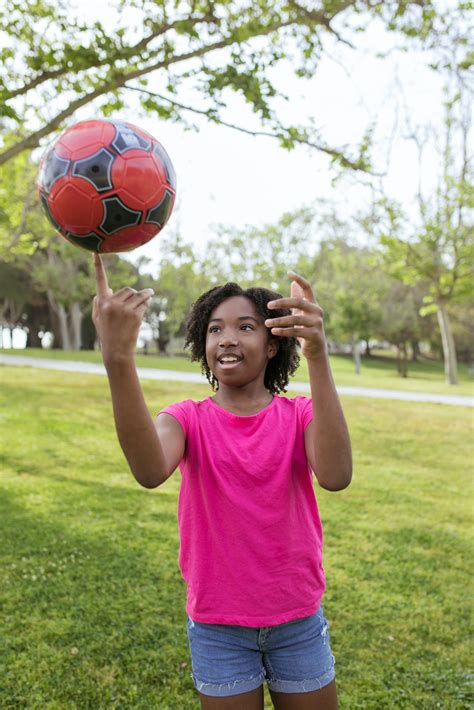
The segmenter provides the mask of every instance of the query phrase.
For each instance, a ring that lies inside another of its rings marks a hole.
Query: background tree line
[[[124,109],[132,96],[138,96],[142,112],[185,124],[193,113],[226,126],[224,93],[229,90],[243,97],[263,128],[245,132],[274,136],[285,149],[302,143],[330,157],[335,174],[350,172],[373,181],[374,197],[371,211],[340,218],[337,205],[319,203],[284,216],[274,225],[241,229],[222,225],[201,256],[182,234],[164,233],[157,279],[149,275],[145,261],[135,266],[116,256],[107,257],[112,288],[153,286],[157,295],[148,319],[160,353],[166,351],[172,337],[181,337],[190,303],[207,287],[226,280],[265,285],[286,292],[286,269],[293,268],[310,277],[326,315],[328,336],[333,343],[350,345],[358,369],[360,342],[378,339],[393,343],[398,348],[400,373],[405,375],[408,352],[418,358],[421,342],[428,342],[433,353],[442,353],[448,382],[457,383],[456,359],[473,359],[469,325],[472,308],[473,180],[468,144],[471,129],[473,57],[469,40],[470,3],[324,0],[316,7],[303,1],[242,3],[240,8],[226,1],[172,3],[165,0],[121,0],[109,25],[73,18],[66,3],[43,0],[20,0],[0,11],[4,42],[0,51],[0,305],[2,327],[26,329],[29,346],[39,346],[43,332],[54,333],[54,347],[73,349],[94,347],[95,336],[91,320],[91,257],[56,237],[40,211],[34,186],[38,163],[31,153],[44,139],[74,120],[76,112],[89,104],[101,115],[112,115]],[[334,146],[315,125],[283,125],[274,106],[280,95],[272,70],[291,56],[295,76],[312,77],[325,53],[339,43],[349,46],[374,21],[382,22],[403,49],[421,49],[433,70],[446,76],[445,120],[442,129],[413,127],[410,137],[417,146],[421,168],[426,145],[434,142],[439,149],[438,185],[427,194],[419,185],[416,215],[385,196],[382,182],[372,173],[370,127],[357,145]],[[197,97],[194,105],[185,105],[178,99],[184,86],[193,87]],[[128,29],[126,10],[141,15],[133,34]]]
[[[126,285],[138,288],[152,287],[156,291],[152,306],[145,319],[154,337],[150,349],[166,355],[170,343],[183,337],[187,314],[193,302],[205,289],[227,281],[236,281],[243,286],[261,284],[285,294],[288,290],[287,269],[295,269],[309,278],[324,309],[327,334],[333,350],[350,349],[354,356],[356,368],[360,368],[360,344],[364,343],[364,355],[370,355],[370,341],[388,342],[397,348],[399,373],[406,376],[409,358],[415,360],[422,355],[422,343],[434,356],[443,357],[442,340],[436,314],[428,310],[421,315],[431,285],[429,277],[423,275],[409,283],[393,274],[393,262],[387,266],[387,252],[379,245],[361,245],[347,236],[355,233],[356,224],[343,222],[325,203],[283,216],[278,223],[261,228],[247,227],[240,230],[222,225],[209,241],[204,256],[200,254],[176,232],[163,233],[157,278],[148,273],[146,259],[135,265],[115,255],[107,255],[106,262],[112,288],[116,289]],[[94,349],[96,337],[91,317],[94,276],[91,255],[70,245],[60,237],[51,234],[47,247],[37,248],[32,255],[16,254],[7,260],[0,258],[0,304],[3,327],[24,329],[27,333],[27,346],[40,348],[43,333],[54,334],[53,347],[65,349]],[[459,360],[467,362],[474,360],[474,345],[469,328],[472,306],[467,300],[448,305],[452,334]]]

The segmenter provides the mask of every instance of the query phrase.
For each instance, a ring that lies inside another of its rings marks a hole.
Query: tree
[[[140,288],[152,286],[155,290],[155,296],[150,310],[145,316],[145,321],[149,323],[151,327],[160,352],[164,352],[171,338],[176,337],[183,338],[185,331],[185,323],[193,303],[203,292],[211,287],[212,283],[201,267],[200,263],[190,244],[185,244],[178,233],[171,231],[163,238],[158,278],[153,282],[148,278],[140,283]]]
[[[286,148],[302,142],[324,152],[344,167],[363,169],[367,167],[366,144],[363,140],[358,155],[327,143],[320,131],[309,126],[283,126],[273,108],[274,100],[280,96],[272,77],[273,68],[289,58],[298,76],[312,76],[330,41],[350,44],[343,34],[364,30],[372,19],[381,18],[387,28],[412,41],[432,44],[440,11],[435,2],[411,0],[325,0],[316,6],[304,0],[264,0],[234,3],[223,0],[188,0],[179,4],[168,0],[121,0],[109,5],[108,22],[78,20],[65,0],[17,0],[0,11],[4,45],[0,52],[0,114],[6,139],[0,154],[0,165],[27,150],[36,148],[43,139],[63,126],[81,107],[91,104],[104,115],[122,109],[133,91],[137,93],[144,111],[155,113],[161,120],[186,121],[185,116],[191,112],[203,115],[210,121],[227,124],[222,115],[227,89],[241,95],[266,127]],[[197,94],[196,104],[188,107],[180,102],[180,96],[190,85]],[[248,129],[253,134],[266,132]]]
[[[363,339],[367,342],[378,333],[379,326],[383,319],[382,302],[388,287],[386,278],[379,268],[370,249],[350,242],[345,235],[350,232],[350,226],[333,215],[326,215],[324,220],[338,236],[326,239],[322,242],[313,262],[311,276],[314,283],[316,295],[325,312],[326,331],[329,339],[337,342],[348,341],[351,345],[356,374],[360,374],[360,344]]]
[[[396,360],[398,372],[401,377],[408,377],[408,345],[419,342],[422,337],[423,322],[419,312],[422,305],[422,291],[419,287],[409,286],[400,281],[393,279],[390,287],[385,296],[381,305],[384,317],[378,328],[378,334],[385,340],[397,347],[397,356]]]
[[[420,186],[418,193],[418,209],[419,223],[414,230],[399,204],[384,199],[381,204],[385,212],[386,222],[380,238],[384,250],[386,263],[390,273],[407,284],[413,284],[421,280],[427,285],[421,314],[436,313],[442,340],[446,379],[449,384],[457,384],[457,357],[449,315],[449,305],[465,303],[472,299],[474,270],[474,225],[473,221],[474,191],[472,164],[468,150],[468,144],[471,128],[471,106],[472,93],[463,89],[449,96],[446,105],[445,133],[443,141],[438,140],[438,145],[442,146],[440,175],[435,193],[428,198],[423,194]],[[415,139],[419,148],[421,163],[423,144],[415,133]]]
[[[315,216],[314,209],[304,208],[294,212],[283,214],[276,224],[267,224],[260,228],[250,225],[241,229],[220,225],[215,228],[216,236],[209,240],[202,263],[202,268],[212,282],[236,281],[243,287],[258,285],[284,293],[288,291],[288,270],[301,268],[305,272],[309,265],[303,266],[302,260],[309,254],[315,251],[316,245],[314,225]]]

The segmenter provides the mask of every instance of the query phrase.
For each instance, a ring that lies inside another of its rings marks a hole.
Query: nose
[[[238,341],[236,335],[232,332],[228,330],[222,332],[219,341],[219,346],[222,348],[228,347],[232,345],[236,345]]]

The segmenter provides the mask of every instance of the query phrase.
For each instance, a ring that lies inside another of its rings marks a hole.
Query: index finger
[[[301,290],[305,298],[309,300],[315,301],[314,295],[310,284],[308,280],[303,277],[295,272],[290,270],[288,274],[292,280],[292,282],[297,284]],[[297,291],[300,289],[295,289],[293,290]]]
[[[100,256],[97,252],[93,254],[95,268],[96,280],[96,292],[99,297],[103,297],[109,295],[110,290],[104,265]]]

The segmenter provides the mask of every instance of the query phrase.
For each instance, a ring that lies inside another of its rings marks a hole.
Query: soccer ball
[[[129,251],[146,243],[159,233],[169,219],[174,205],[176,190],[176,176],[171,160],[161,144],[147,132],[127,122],[112,120],[87,120],[79,122],[65,130],[46,151],[41,160],[38,181],[40,200],[47,216],[57,230],[70,242],[91,251],[104,253]]]

